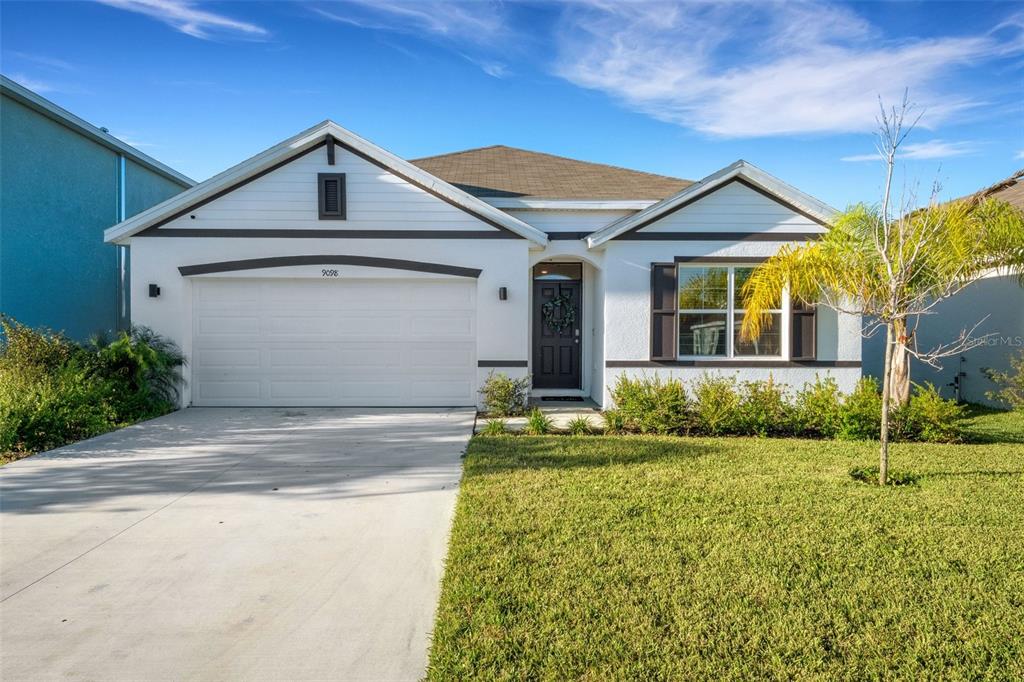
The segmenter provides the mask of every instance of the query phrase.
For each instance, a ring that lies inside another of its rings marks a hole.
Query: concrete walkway
[[[422,677],[465,446],[473,428],[473,410],[446,410],[193,408],[0,468],[0,680],[402,680]]]

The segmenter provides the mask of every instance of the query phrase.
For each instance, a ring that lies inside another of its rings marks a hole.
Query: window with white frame
[[[677,269],[678,304],[678,355],[682,358],[765,357],[782,357],[782,306],[781,295],[770,313],[770,323],[765,325],[757,339],[742,339],[740,332],[746,304],[741,289],[753,271],[753,266],[699,266],[679,265]]]

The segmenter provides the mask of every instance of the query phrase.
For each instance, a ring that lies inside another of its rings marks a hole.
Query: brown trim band
[[[768,256],[675,256],[674,263],[745,263],[761,263],[767,260]]]
[[[582,240],[589,236],[593,232],[559,232],[547,232],[548,239],[553,241],[564,240]]]
[[[613,239],[628,239],[627,235],[635,232],[697,201],[735,182],[743,185],[790,209],[817,224],[828,227],[827,223],[794,205],[740,177],[736,177],[719,185],[708,192],[688,199],[662,213],[645,220]]]
[[[628,232],[618,238],[622,240],[647,241],[717,241],[740,242],[746,241],[763,242],[786,242],[808,240],[815,241],[822,237],[822,233],[742,232]],[[548,238],[556,238],[550,232]]]
[[[503,360],[478,360],[478,367],[483,368],[517,367],[528,367],[528,362],[524,360],[522,361],[515,361],[511,360],[507,361]]]
[[[375,257],[344,255],[299,255],[249,259],[182,266],[178,268],[181,275],[185,276],[304,265],[348,265],[412,271],[474,278],[478,278],[483,270],[434,263]]]
[[[436,230],[372,230],[350,229],[292,229],[174,228],[162,228],[142,233],[136,236],[195,238],[286,238],[309,239],[321,238],[334,239],[502,239],[519,239],[520,237],[506,231],[488,230],[484,231]]]
[[[671,367],[735,368],[794,368],[798,367],[817,368],[861,368],[861,361],[827,361],[823,360],[811,361],[753,360],[676,360],[656,361],[634,360],[609,360],[604,364],[609,368],[638,368]]]

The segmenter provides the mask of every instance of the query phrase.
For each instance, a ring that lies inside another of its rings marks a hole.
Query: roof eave
[[[191,187],[197,184],[194,180],[142,152],[39,95],[5,76],[0,75],[0,91],[16,101],[97,143],[136,162],[149,170],[185,187]]]

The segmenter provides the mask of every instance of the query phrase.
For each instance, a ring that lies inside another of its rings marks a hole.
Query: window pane
[[[681,356],[726,356],[726,350],[727,328],[726,330],[727,316],[723,313],[681,313],[679,317],[679,340]]]
[[[679,309],[726,309],[728,301],[728,268],[688,267],[679,267]]]
[[[735,309],[746,309],[747,300],[743,293],[743,286],[755,269],[751,267],[737,267],[734,274],[735,298]],[[781,292],[778,292],[776,297],[768,307],[772,309],[781,309]]]
[[[781,313],[774,313],[770,316],[770,323],[762,326],[761,334],[755,340],[741,340],[741,328],[743,315],[738,313],[735,317],[734,328],[734,350],[735,356],[781,356]]]
[[[543,262],[534,266],[533,272],[535,280],[582,280],[582,265],[579,263],[561,263]]]

